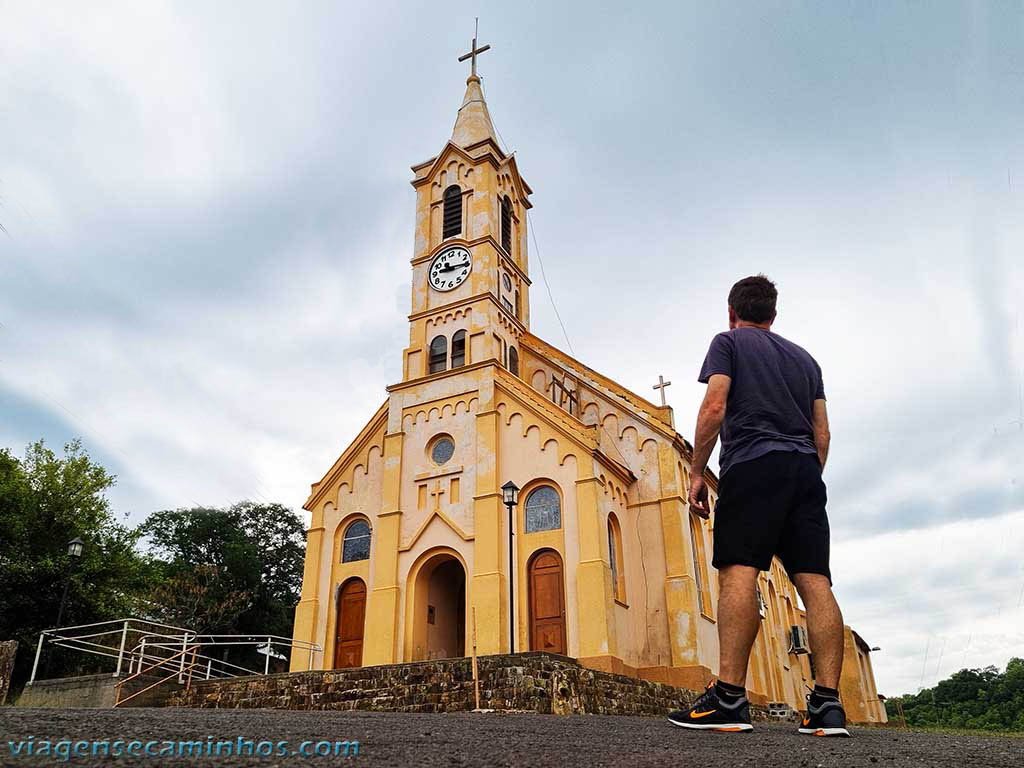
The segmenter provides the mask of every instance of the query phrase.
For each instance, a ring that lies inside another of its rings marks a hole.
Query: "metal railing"
[[[162,666],[162,661],[144,671],[140,667],[139,671],[120,681],[115,686],[115,696],[114,707],[120,706],[132,699],[142,695],[169,681],[177,675],[181,681],[180,676],[184,670],[174,670],[170,674],[140,690],[134,692],[123,698],[122,697],[126,684]],[[188,674],[186,688],[191,684],[192,671],[196,665],[196,653],[198,646],[193,646],[179,651],[165,661],[171,662],[180,655],[182,665],[184,665],[185,659],[191,651],[192,660],[187,666]]]
[[[323,652],[318,644],[273,635],[253,634],[248,635],[200,634],[191,629],[134,618],[128,618],[45,630],[40,634],[29,684],[36,683],[44,645],[50,648],[62,648],[116,660],[116,668],[111,676],[119,678],[126,672],[129,676],[138,677],[144,670],[155,673],[173,671],[180,684],[184,682],[185,674],[205,664],[200,674],[206,679],[270,674],[271,659],[288,660],[293,652],[308,652],[308,668],[313,669],[315,654]],[[265,657],[262,671],[228,661],[227,656],[231,648],[250,647]],[[190,649],[193,655],[191,666],[186,663],[185,657]],[[212,655],[220,651],[220,658]]]

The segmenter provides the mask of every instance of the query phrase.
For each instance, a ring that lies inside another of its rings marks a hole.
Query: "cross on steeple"
[[[468,59],[471,60],[471,76],[475,78],[477,74],[476,65],[476,61],[477,55],[482,53],[490,49],[490,45],[485,45],[477,49],[478,21],[477,17],[471,51],[459,57],[458,61],[463,62]]]
[[[665,388],[671,385],[672,381],[665,381],[661,375],[659,375],[659,383],[653,386],[653,389],[660,390],[661,400],[661,406],[665,408],[666,404]]]

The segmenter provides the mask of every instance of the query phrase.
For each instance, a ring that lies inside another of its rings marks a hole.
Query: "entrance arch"
[[[529,590],[530,650],[543,651],[558,654],[567,655],[564,585],[562,559],[555,550],[545,549],[534,554],[528,563]]]
[[[365,583],[360,578],[350,578],[342,584],[337,596],[337,611],[334,668],[360,667],[362,662],[362,653],[365,619],[366,589]]]
[[[412,611],[409,623],[411,629],[407,657],[416,660],[451,658],[466,656],[466,617],[467,609],[466,570],[460,558],[453,551],[441,550],[427,556],[416,571],[410,584],[412,595]]]

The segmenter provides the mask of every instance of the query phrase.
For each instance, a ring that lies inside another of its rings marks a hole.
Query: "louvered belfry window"
[[[460,187],[456,185],[451,185],[444,191],[443,216],[443,238],[459,235],[462,231],[462,196]]]
[[[511,255],[512,234],[512,203],[508,196],[504,196],[501,202],[501,243],[502,247],[507,253]]]
[[[460,330],[453,334],[451,352],[451,368],[464,367],[466,360],[466,330]]]
[[[428,369],[431,374],[445,371],[447,368],[447,357],[448,347],[447,338],[443,336],[439,336],[434,338],[430,345],[429,352],[429,367]]]

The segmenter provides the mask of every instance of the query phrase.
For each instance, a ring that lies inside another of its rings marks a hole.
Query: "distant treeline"
[[[969,729],[1024,731],[1024,659],[1012,658],[1003,672],[992,666],[981,669],[965,669],[940,682],[933,688],[924,689],[917,694],[888,699],[886,703],[887,712],[891,722],[898,723],[900,719],[899,708],[900,703],[908,726],[934,726]]]

